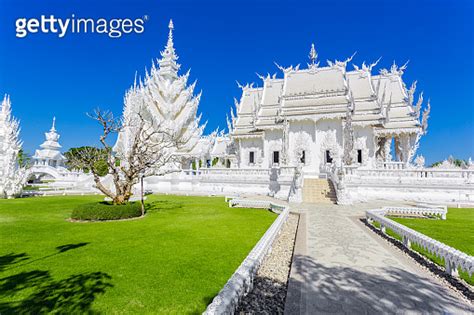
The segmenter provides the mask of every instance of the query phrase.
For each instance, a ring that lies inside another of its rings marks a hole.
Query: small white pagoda
[[[55,125],[55,118],[54,116],[52,126],[50,131],[45,133],[46,141],[40,145],[41,149],[35,151],[33,158],[34,162],[34,165],[41,166],[64,167],[66,159],[60,152],[61,146],[58,141],[61,136],[56,132]]]

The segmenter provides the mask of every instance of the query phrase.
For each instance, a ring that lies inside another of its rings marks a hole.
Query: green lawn
[[[474,209],[469,209],[449,208],[446,220],[415,218],[404,218],[390,217],[391,219],[441,242],[468,254],[474,256]],[[444,261],[428,252],[415,244],[411,247],[438,264],[444,266]],[[474,275],[469,277],[467,273],[460,273],[461,277],[474,286]],[[388,234],[400,240],[399,235],[394,235],[393,231],[388,231]]]
[[[73,208],[78,204],[102,200],[98,196],[66,197],[42,197],[0,201],[0,314],[5,314],[57,312],[62,314],[99,312],[116,314],[133,313],[201,313],[209,302],[218,292],[273,221],[276,215],[265,210],[230,208],[220,197],[148,196],[149,210],[146,218],[116,222],[71,223],[67,220]]]

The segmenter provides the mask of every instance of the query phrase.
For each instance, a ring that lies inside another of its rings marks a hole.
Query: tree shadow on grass
[[[93,272],[74,275],[61,280],[53,280],[48,271],[34,270],[35,271],[24,272],[11,276],[0,279],[0,296],[14,296],[25,290],[34,290],[27,297],[11,302],[6,302],[0,303],[0,314],[41,314],[53,311],[60,314],[84,313],[93,314],[97,313],[90,308],[97,295],[104,294],[107,289],[114,286],[110,283],[111,278],[108,274],[101,272]]]
[[[26,253],[14,254],[16,253],[9,253],[0,257],[0,272],[4,270],[9,266],[26,260],[30,258],[29,257]]]
[[[10,265],[14,265],[18,263],[29,259],[29,257],[26,253],[16,254],[11,253],[0,257],[0,271],[22,267],[57,255],[68,251],[74,249],[79,248],[85,246],[89,244],[89,242],[80,242],[82,243],[71,244],[67,244],[56,247],[57,252],[41,257],[13,266],[7,267]]]
[[[70,244],[69,244],[58,246],[55,248],[57,249],[59,253],[61,253],[74,249],[85,246],[89,244],[89,242],[80,242],[82,243]]]
[[[60,314],[83,313],[93,314],[97,313],[90,308],[97,295],[104,294],[107,289],[114,286],[111,283],[111,276],[102,272],[92,272],[73,275],[67,278],[59,280],[53,279],[49,271],[41,270],[29,270],[0,278],[0,310],[0,314],[41,314],[53,311]],[[0,256],[0,272],[28,265],[34,262],[41,260],[87,245],[89,243],[83,243],[61,245],[56,248],[57,252],[33,260],[25,253],[16,254],[10,253],[6,255]],[[21,263],[27,260],[29,260],[25,263]]]

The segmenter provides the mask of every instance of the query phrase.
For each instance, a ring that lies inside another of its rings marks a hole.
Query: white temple
[[[397,161],[407,164],[412,160],[416,152],[420,136],[426,132],[426,122],[429,111],[429,104],[420,123],[421,96],[416,104],[413,103],[416,82],[408,91],[401,77],[406,66],[399,68],[394,64],[390,70],[383,69],[376,76],[371,71],[377,62],[368,66],[364,64],[360,67],[354,66],[354,70],[347,70],[347,63],[352,60],[330,62],[324,67],[318,65],[316,52],[313,45],[310,52],[310,62],[305,70],[298,67],[281,68],[284,78],[269,77],[262,78],[262,87],[243,86],[241,100],[237,104],[237,117],[233,118],[233,128],[231,135],[238,148],[238,168],[254,167],[267,168],[277,166],[294,166],[301,165],[304,173],[318,174],[329,165],[355,165],[365,167],[373,167],[382,162]]]
[[[45,133],[46,140],[40,145],[41,149],[36,150],[33,157],[34,165],[41,166],[45,166],[45,165],[53,167],[64,167],[66,159],[62,154],[60,150],[62,146],[58,142],[60,137],[55,128],[55,124],[56,118],[54,117],[50,131]]]
[[[263,83],[258,88],[248,84],[242,87],[242,95],[236,103],[236,115],[232,109],[228,122],[228,134],[213,134],[203,137],[183,156],[182,171],[164,176],[153,176],[145,179],[146,188],[158,192],[231,195],[240,194],[262,194],[296,202],[335,201],[342,204],[373,199],[385,199],[431,201],[459,201],[472,202],[474,198],[474,176],[471,171],[440,172],[424,166],[424,158],[419,156],[415,159],[420,139],[427,131],[430,103],[422,111],[423,93],[419,94],[415,103],[416,81],[408,89],[402,77],[407,65],[399,67],[395,64],[374,74],[373,69],[379,61],[347,69],[352,56],[344,61],[328,61],[326,66],[321,66],[313,44],[309,56],[310,61],[304,70],[298,66],[285,68],[278,66],[282,73],[282,77],[272,76],[260,77]],[[164,54],[156,73],[175,77],[177,68],[170,66]],[[189,97],[189,92],[182,91],[183,97]]]
[[[419,94],[415,103],[416,81],[408,88],[402,78],[406,67],[393,64],[390,69],[381,69],[377,74],[373,71],[378,61],[347,69],[352,57],[342,61],[328,61],[326,66],[321,66],[313,44],[311,48],[307,68],[277,66],[282,72],[281,76],[259,76],[262,81],[258,88],[248,84],[241,87],[243,93],[227,121],[228,134],[214,132],[205,136],[197,112],[201,94],[194,95],[195,83],[188,85],[189,71],[181,76],[173,39],[173,24],[170,20],[168,41],[160,57],[143,80],[139,80],[126,92],[123,118],[129,118],[139,113],[143,117],[186,139],[184,147],[172,151],[182,159],[179,165],[173,164],[173,172],[168,174],[152,171],[144,176],[145,190],[162,193],[233,195],[267,195],[294,202],[335,202],[342,204],[378,199],[474,204],[474,167],[471,161],[460,168],[451,160],[436,167],[425,167],[423,156],[416,156],[420,138],[426,134],[430,109],[429,100],[422,111],[423,93]],[[35,153],[35,162],[30,173],[37,177],[50,176],[56,180],[55,185],[81,192],[96,192],[92,178],[89,174],[71,172],[63,167],[64,161],[54,126],[46,135],[47,139]],[[114,148],[117,154],[127,156],[133,143],[134,127],[132,119],[120,133]]]

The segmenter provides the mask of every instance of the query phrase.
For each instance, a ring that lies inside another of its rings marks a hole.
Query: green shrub
[[[71,218],[75,220],[88,220],[92,221],[109,220],[115,220],[132,218],[141,216],[141,204],[138,202],[130,202],[126,204],[122,205],[114,205],[108,202],[100,202],[96,203],[91,203],[83,204],[74,209],[72,213]]]

